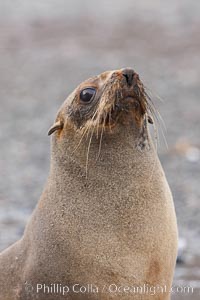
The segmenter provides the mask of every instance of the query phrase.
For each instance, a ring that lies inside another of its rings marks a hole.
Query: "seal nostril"
[[[122,74],[125,78],[128,85],[131,86],[133,82],[134,74],[135,74],[134,70],[130,69],[131,68],[127,68],[122,70]]]
[[[123,75],[126,79],[127,83],[129,83],[129,78],[127,74],[123,74]]]

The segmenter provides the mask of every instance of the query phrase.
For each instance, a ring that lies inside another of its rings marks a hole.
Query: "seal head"
[[[60,134],[64,128],[73,129],[80,132],[93,130],[98,134],[100,128],[108,132],[113,133],[114,128],[120,126],[134,125],[141,128],[145,118],[145,116],[149,115],[148,119],[152,124],[152,119],[150,116],[150,107],[147,95],[138,74],[132,68],[127,68],[119,70],[105,72],[97,76],[90,78],[79,85],[71,95],[65,101],[58,114],[55,122],[48,132],[49,135],[56,131]]]

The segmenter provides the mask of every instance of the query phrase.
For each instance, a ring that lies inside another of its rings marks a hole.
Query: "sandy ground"
[[[26,223],[40,195],[48,173],[49,165],[49,139],[46,133],[53,121],[57,110],[70,91],[82,80],[105,70],[131,66],[138,72],[145,83],[152,91],[153,99],[163,118],[167,129],[164,134],[167,140],[167,148],[160,130],[159,155],[174,196],[180,234],[186,244],[184,255],[185,263],[176,268],[175,284],[194,286],[194,292],[189,294],[177,293],[173,295],[172,299],[199,299],[200,289],[200,261],[198,257],[200,244],[200,213],[199,206],[200,190],[199,186],[200,172],[200,88],[200,62],[199,58],[200,44],[199,33],[200,29],[200,2],[193,0],[176,0],[162,1],[154,0],[136,1],[132,0],[74,1],[55,0],[47,1],[6,1],[0,0],[0,146],[0,249],[4,249],[22,235]],[[157,100],[157,93],[164,101]]]

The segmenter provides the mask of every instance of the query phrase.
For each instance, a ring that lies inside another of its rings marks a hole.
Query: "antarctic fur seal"
[[[153,106],[137,73],[130,68],[105,72],[89,79],[79,85],[63,104],[58,112],[55,122],[48,132],[52,137],[50,174],[40,199],[26,227],[23,237],[0,255],[0,300],[31,299],[136,299],[144,300],[151,299],[169,299],[177,251],[177,224],[172,196],[148,129],[148,121],[152,124],[154,117]]]

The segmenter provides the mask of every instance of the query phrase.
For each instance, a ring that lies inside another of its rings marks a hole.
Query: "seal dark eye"
[[[82,102],[89,103],[95,95],[96,91],[94,88],[85,88],[85,89],[81,91],[80,95],[80,99]]]

